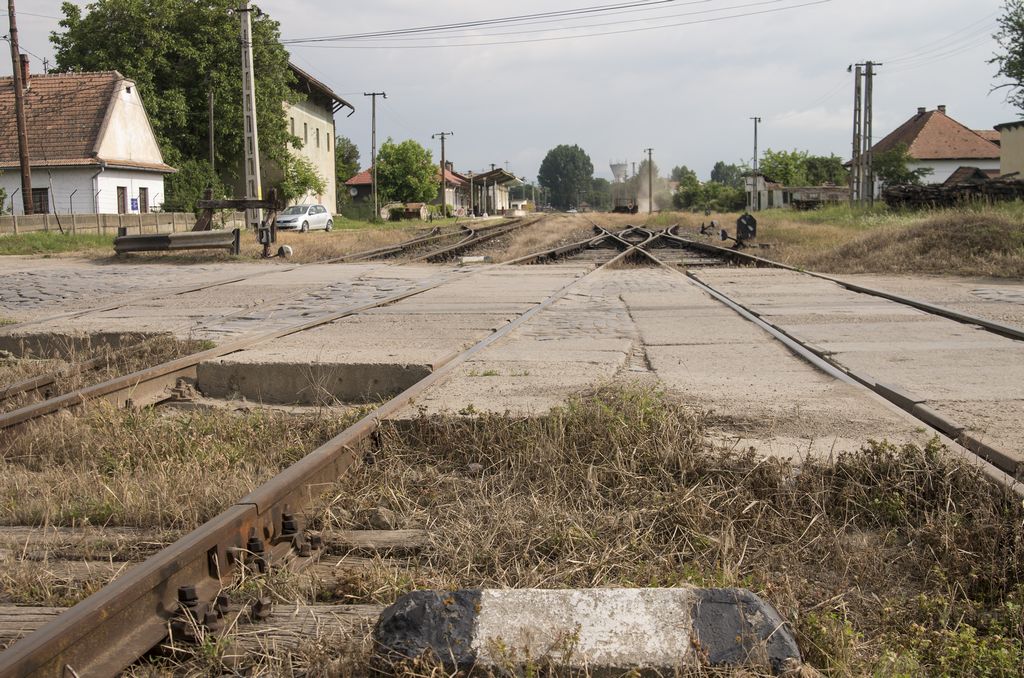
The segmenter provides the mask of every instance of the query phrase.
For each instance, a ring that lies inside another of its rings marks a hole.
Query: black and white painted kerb
[[[378,656],[383,663],[431,656],[451,670],[507,668],[533,662],[587,670],[592,673],[621,672],[645,668],[662,674],[697,665],[762,667],[777,673],[800,667],[800,654],[790,629],[771,605],[745,589],[670,589],[504,590],[420,591],[407,594],[383,611],[374,630]]]

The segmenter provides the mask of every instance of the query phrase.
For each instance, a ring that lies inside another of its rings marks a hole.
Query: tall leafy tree
[[[764,152],[759,169],[765,176],[778,183],[791,186],[799,186],[808,184],[806,165],[808,154],[804,151],[774,151],[769,149]]]
[[[827,156],[807,156],[805,163],[805,171],[808,183],[814,186],[819,186],[827,184],[842,185],[846,184],[848,180],[848,172],[843,164],[843,160],[838,156],[831,154]]]
[[[988,62],[997,65],[997,76],[1007,81],[996,86],[996,89],[1006,88],[1010,90],[1007,99],[1012,104],[1024,112],[1024,0],[1006,0],[1002,15],[998,20],[999,29],[994,36],[1001,50]]]
[[[549,192],[551,204],[560,209],[576,206],[579,198],[591,189],[594,169],[591,159],[578,145],[563,145],[555,147],[548,152],[541,164],[538,174],[539,183]]]
[[[748,168],[734,164],[728,164],[723,161],[717,161],[711,172],[710,178],[712,182],[735,188],[744,188],[744,182],[743,177]]]
[[[377,169],[378,193],[386,200],[406,203],[415,202],[429,202],[439,195],[439,168],[434,163],[431,151],[411,139],[396,143],[389,137],[378,150]]]
[[[692,186],[696,186],[700,183],[696,172],[684,165],[680,166],[674,167],[671,173],[671,180],[677,182],[681,185]]]
[[[230,11],[238,5],[232,0],[94,0],[83,9],[74,3],[63,2],[60,29],[50,34],[59,71],[88,71],[117,70],[137,83],[166,162],[184,168],[183,176],[170,176],[167,183],[168,198],[203,172],[198,167],[208,156],[208,92],[213,90],[217,171],[229,183],[237,177],[244,154],[242,124],[240,31],[238,17]],[[282,102],[296,103],[303,98],[289,86],[295,80],[288,66],[288,53],[280,43],[279,24],[266,14],[253,13],[253,36],[258,119],[261,153],[280,167],[283,175],[294,175],[287,144],[302,145],[288,130]]]
[[[350,195],[344,187],[344,183],[360,172],[360,154],[357,146],[347,137],[339,136],[335,141],[336,196],[338,210],[350,201]]]

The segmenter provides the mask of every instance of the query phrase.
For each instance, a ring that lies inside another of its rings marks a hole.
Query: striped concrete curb
[[[791,630],[771,605],[745,589],[671,589],[503,590],[419,591],[407,594],[382,612],[374,632],[378,663],[382,666],[428,657],[444,665],[447,670],[511,670],[529,665],[553,665],[560,668],[586,669],[592,676],[642,670],[670,675],[680,669],[699,666],[745,666],[771,670],[777,674],[801,667],[800,654]]]

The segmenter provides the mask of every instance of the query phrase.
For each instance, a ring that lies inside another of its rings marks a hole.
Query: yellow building
[[[1016,174],[1018,179],[1024,179],[1024,121],[1018,121],[998,125],[994,128],[1000,133],[1000,145],[1001,149],[1000,170],[1000,175]]]

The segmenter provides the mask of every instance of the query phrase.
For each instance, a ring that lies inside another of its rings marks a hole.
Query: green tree
[[[681,185],[673,196],[673,203],[677,208],[699,210],[709,209],[716,212],[731,212],[741,210],[745,207],[746,197],[743,189],[712,181],[710,181],[702,185]]]
[[[439,195],[439,169],[434,163],[431,151],[411,139],[396,143],[389,137],[378,150],[377,171],[378,191],[385,201],[396,201],[405,203],[418,202],[429,202]]]
[[[611,206],[611,184],[606,178],[597,177],[593,179],[590,192],[587,200],[593,209],[598,210],[608,210]]]
[[[309,193],[322,194],[326,189],[326,181],[319,174],[312,163],[307,159],[303,157],[290,156],[285,160],[282,172],[283,177],[279,185],[279,198],[286,202],[291,202],[302,198]]]
[[[243,150],[239,25],[237,16],[229,11],[238,5],[234,0],[94,0],[83,9],[70,2],[63,2],[60,29],[50,34],[59,71],[90,71],[117,70],[137,83],[167,164],[191,170],[168,178],[166,191],[181,197],[191,193],[196,167],[187,163],[208,158],[208,92],[213,91],[217,167],[221,177],[231,182],[241,169]],[[287,52],[280,42],[279,24],[264,13],[253,13],[253,36],[257,99],[257,117],[262,155],[285,169],[289,143],[301,147],[301,141],[288,132],[282,102],[297,103],[303,98],[289,86],[294,82]]]
[[[169,212],[190,212],[197,211],[196,204],[203,196],[207,188],[211,188],[213,196],[218,198],[227,195],[227,188],[213,170],[206,159],[185,159],[177,164],[178,171],[173,177],[173,181],[169,180],[165,181],[165,193],[162,209]]]
[[[699,185],[699,180],[696,172],[684,165],[673,168],[670,175],[672,181],[677,182],[681,185]]]
[[[566,209],[577,205],[580,196],[591,188],[594,168],[590,157],[577,145],[563,145],[555,147],[548,152],[541,164],[538,174],[539,183],[548,191],[550,204],[559,209]]]
[[[710,178],[712,182],[718,183],[727,186],[740,189],[744,188],[744,174],[750,169],[748,168],[734,164],[728,164],[723,161],[717,161],[711,172]]]
[[[808,185],[819,186],[827,184],[844,185],[848,182],[848,172],[844,166],[843,161],[840,157],[831,154],[827,156],[807,156],[805,163],[805,169]]]
[[[1009,81],[996,86],[995,90],[1005,88],[1011,90],[1006,99],[1019,109],[1024,110],[1024,0],[1006,0],[1003,9],[1003,14],[998,20],[999,29],[994,36],[1001,50],[988,62],[997,65],[997,76]]]
[[[795,150],[791,151],[774,151],[769,149],[765,151],[759,167],[761,173],[773,181],[790,186],[800,186],[808,184],[806,163],[808,156],[807,152]]]
[[[874,173],[883,186],[888,186],[906,184],[920,184],[924,178],[934,171],[930,168],[909,169],[909,165],[912,159],[909,155],[907,145],[900,144],[888,151],[874,154],[872,161]]]
[[[360,171],[360,155],[357,147],[349,138],[341,136],[336,138],[335,143],[336,183],[336,189],[337,210],[350,201],[351,197],[345,187],[345,183]]]

